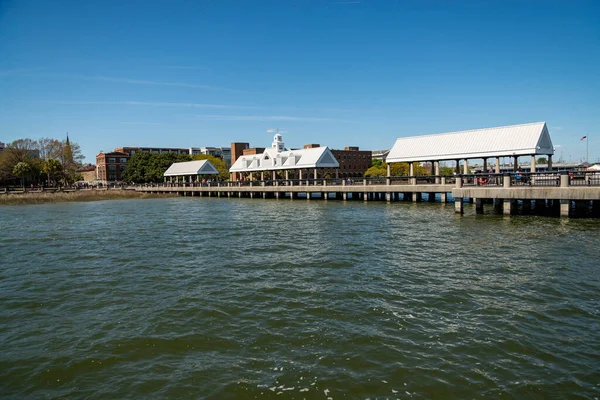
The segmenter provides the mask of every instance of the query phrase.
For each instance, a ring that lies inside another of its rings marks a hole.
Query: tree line
[[[16,140],[6,145],[5,149],[0,152],[0,179],[5,185],[20,181],[21,185],[30,184],[54,186],[70,185],[82,178],[78,171],[83,160],[80,145],[70,142],[68,138],[63,141],[51,138],[43,138],[36,140],[26,138]]]
[[[380,177],[387,176],[387,168],[388,164],[378,159],[374,159],[371,166],[364,174],[365,177]],[[391,176],[408,176],[410,171],[408,163],[392,163],[390,166],[390,170]],[[430,175],[431,173],[430,169],[419,164],[415,163],[414,168],[414,175],[417,176]],[[450,167],[442,166],[440,168],[440,176],[449,176],[453,174],[454,170]]]
[[[185,154],[166,153],[160,154],[154,154],[146,152],[136,152],[129,160],[121,178],[127,183],[155,183],[163,181],[163,176],[166,171],[173,163],[197,160],[208,160],[219,172],[219,179],[226,180],[230,177],[227,167],[222,159],[209,155],[200,155],[192,156]]]

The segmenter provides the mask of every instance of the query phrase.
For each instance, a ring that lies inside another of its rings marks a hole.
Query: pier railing
[[[567,172],[515,172],[498,174],[492,173],[470,174],[464,174],[449,176],[426,175],[422,176],[402,176],[355,178],[320,178],[260,180],[226,181],[172,183],[148,184],[137,185],[137,187],[165,187],[169,188],[198,187],[210,188],[237,187],[287,187],[310,186],[334,187],[345,186],[392,186],[415,185],[455,185],[459,179],[461,187],[498,187],[515,186],[552,187],[561,186],[561,176],[567,176]],[[568,174],[567,186],[600,186],[600,171],[576,171]]]

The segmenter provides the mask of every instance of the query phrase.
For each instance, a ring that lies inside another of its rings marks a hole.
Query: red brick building
[[[120,181],[122,180],[122,175],[126,167],[130,157],[128,153],[116,151],[107,153],[102,152],[96,156],[96,178],[100,180],[109,182]]]
[[[359,147],[349,146],[342,150],[338,150],[332,149],[331,151],[339,163],[338,176],[346,178],[351,177],[362,177],[367,170],[372,166],[372,151],[361,151]],[[328,169],[323,172],[331,177],[336,177],[336,169]],[[308,144],[303,147],[306,148],[311,148],[320,147],[320,144]]]

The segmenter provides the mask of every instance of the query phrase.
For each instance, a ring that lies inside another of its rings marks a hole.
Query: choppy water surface
[[[0,397],[5,399],[76,398],[99,399],[148,398],[484,398],[598,398],[600,394],[600,223],[596,220],[565,220],[536,217],[456,216],[451,206],[420,204],[225,199],[171,198],[0,208]]]

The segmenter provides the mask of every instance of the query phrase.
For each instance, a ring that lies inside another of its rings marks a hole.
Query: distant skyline
[[[7,143],[19,138],[68,137],[81,145],[86,162],[95,163],[95,154],[125,146],[162,147],[228,146],[233,141],[249,142],[256,147],[270,146],[273,134],[266,130],[281,128],[287,148],[316,142],[334,148],[354,146],[370,150],[390,149],[399,137],[546,121],[556,150],[554,159],[575,162],[585,158],[588,145],[590,162],[600,160],[600,50],[600,4],[595,1],[518,1],[484,2],[328,0],[246,1],[60,1],[56,2],[3,0],[0,6],[0,141]]]

